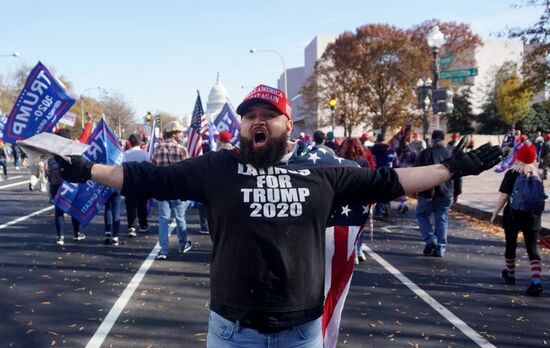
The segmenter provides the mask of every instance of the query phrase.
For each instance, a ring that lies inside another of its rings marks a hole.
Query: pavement
[[[477,176],[469,176],[463,178],[463,193],[459,196],[458,201],[454,208],[469,213],[474,213],[484,218],[489,219],[494,209],[499,194],[498,190],[505,173],[497,173],[492,170],[488,170]],[[550,235],[550,203],[547,202],[542,217],[541,225],[542,227],[541,235]],[[545,191],[550,192],[550,180],[544,180]],[[503,209],[498,216],[502,217]]]

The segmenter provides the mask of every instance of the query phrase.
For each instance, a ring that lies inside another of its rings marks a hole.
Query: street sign
[[[448,55],[440,58],[439,63],[442,65],[449,65],[453,63],[454,61],[454,56],[452,55]]]
[[[465,77],[458,77],[454,78],[451,78],[451,82],[454,84],[461,84],[465,82],[467,78]]]
[[[439,79],[450,79],[455,78],[477,76],[478,74],[478,68],[471,68],[467,69],[462,69],[458,70],[444,71],[440,72],[439,77]]]

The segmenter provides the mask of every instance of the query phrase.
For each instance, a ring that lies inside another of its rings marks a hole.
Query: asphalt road
[[[175,235],[172,240],[173,249],[167,261],[153,261],[156,240],[156,223],[148,234],[129,239],[123,235],[124,244],[117,247],[103,245],[103,217],[98,215],[85,231],[89,238],[79,242],[72,241],[69,218],[66,223],[66,244],[62,247],[56,245],[52,210],[40,211],[51,206],[45,194],[29,192],[22,177],[0,182],[0,279],[0,347],[83,347],[105,339],[100,347],[200,347],[205,345],[208,312],[210,237],[198,234],[197,212],[193,209],[188,211],[188,222],[193,249],[182,257],[177,252]],[[367,243],[371,250],[368,260],[356,267],[341,323],[339,347],[477,347],[542,347],[550,345],[549,297],[545,292],[541,298],[530,298],[522,295],[529,282],[528,262],[523,247],[518,248],[519,263],[517,267],[518,286],[505,286],[499,277],[503,264],[504,243],[498,236],[483,233],[456,220],[451,221],[448,253],[442,258],[420,256],[422,248],[412,209],[406,216],[401,216],[393,209],[391,217],[375,223],[374,241]],[[22,221],[13,220],[40,212]]]

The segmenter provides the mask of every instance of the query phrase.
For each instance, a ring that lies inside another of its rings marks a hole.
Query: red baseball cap
[[[531,145],[523,144],[517,151],[516,155],[516,159],[526,164],[530,164],[534,162],[535,162],[536,156],[536,149],[535,145]]]
[[[237,108],[236,111],[239,115],[243,115],[250,106],[260,103],[266,103],[271,105],[284,115],[290,120],[291,118],[291,105],[284,92],[276,88],[260,84],[251,91],[244,99]]]
[[[232,138],[232,134],[228,131],[224,130],[219,133],[219,140],[224,143],[230,143]]]

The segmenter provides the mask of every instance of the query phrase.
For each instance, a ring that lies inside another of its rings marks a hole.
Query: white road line
[[[150,253],[118,299],[113,306],[95,333],[86,346],[86,348],[99,348],[107,336],[117,320],[120,314],[127,304],[152,264],[156,256],[160,250],[160,246],[158,242],[153,248]],[[170,226],[171,229],[169,233],[175,228],[176,224],[172,223]]]
[[[34,212],[28,215],[21,217],[18,218],[7,223],[0,225],[0,229],[3,229],[7,227],[26,220],[34,216],[41,214],[54,208],[54,206],[50,206]]]
[[[398,270],[366,245],[364,245],[367,252],[372,258],[385,268],[388,272],[394,276],[405,285],[414,293],[440,314],[447,320],[472,340],[480,347],[485,348],[497,348],[478,333],[470,327],[463,321],[442,305]]]
[[[27,184],[31,181],[27,180],[24,180],[26,181],[16,182],[11,184],[0,186],[0,190],[12,187],[17,186],[24,184]]]

